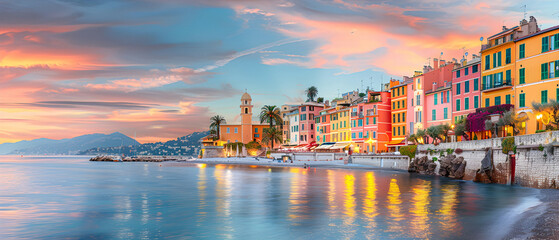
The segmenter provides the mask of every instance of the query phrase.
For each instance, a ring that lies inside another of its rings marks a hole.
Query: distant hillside
[[[134,146],[132,145],[120,147],[121,146],[105,147],[99,147],[86,150],[79,153],[85,155],[114,155],[123,154],[127,156],[146,155],[184,156],[197,156],[200,150],[200,140],[210,133],[206,131],[204,132],[197,132],[166,142],[148,143]]]
[[[22,141],[14,143],[8,143],[0,144],[0,155],[12,154],[21,155],[59,155],[76,154],[82,151],[96,147],[111,147],[125,145],[139,145],[139,142],[119,132],[116,132],[108,135],[96,133],[97,134],[89,134],[67,139],[56,140],[43,138],[27,141]]]

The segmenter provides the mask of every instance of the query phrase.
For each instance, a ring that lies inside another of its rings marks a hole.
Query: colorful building
[[[404,81],[390,80],[391,104],[391,113],[392,133],[391,142],[389,143],[390,147],[397,148],[401,146],[405,145],[405,140],[407,133],[407,127],[408,123],[407,119],[408,113],[407,109],[408,101],[407,82],[408,78],[404,77]],[[408,83],[409,82],[413,79],[409,79]]]
[[[321,111],[322,111],[326,105],[313,102],[307,102],[298,106],[299,117],[298,122],[299,130],[299,134],[298,145],[305,144],[309,144],[315,142],[316,136],[315,120],[315,116],[319,116]]]
[[[282,140],[283,138],[282,144],[287,145],[289,145],[290,141],[290,136],[291,132],[290,127],[290,123],[288,115],[292,113],[293,111],[297,110],[297,107],[293,105],[284,105],[280,107],[280,112],[282,119]]]
[[[514,40],[515,35],[520,28],[517,26],[510,28],[503,27],[501,32],[487,38],[487,44],[483,45],[481,49],[482,85],[481,94],[482,102],[481,106],[486,107],[513,103],[512,97],[514,96],[514,82],[512,78],[513,74],[516,70],[515,61],[516,50]]]
[[[298,109],[294,109],[296,110],[290,112],[286,114],[286,116],[289,122],[289,140],[288,145],[293,146],[299,145],[299,117],[299,113]]]
[[[353,150],[358,153],[372,153],[387,152],[387,147],[392,137],[391,128],[391,108],[390,103],[391,101],[390,92],[385,91],[379,92],[369,91],[366,98],[361,102],[351,107],[351,138]]]
[[[434,69],[428,72],[423,74],[425,86],[425,104],[424,102],[426,121],[425,129],[433,126],[445,124],[451,125],[452,103],[452,96],[451,92],[452,82],[452,72],[456,64],[452,62],[447,63],[443,60],[438,61],[436,58],[434,64]]]
[[[220,127],[220,141],[229,143],[236,142],[241,142],[245,144],[249,142],[254,141],[261,142],[262,138],[263,130],[270,126],[267,124],[263,124],[252,122],[252,110],[253,108],[251,96],[247,93],[244,93],[241,98],[241,102],[240,106],[241,112],[241,123],[233,124],[222,124]]]
[[[416,95],[420,95],[420,91],[416,91],[416,82],[422,74],[422,72],[420,71],[415,71],[413,76],[407,83],[406,81],[407,93],[407,99],[408,97],[407,106],[407,118],[408,130],[410,134],[415,134],[417,124],[415,124],[416,122],[416,108],[417,102]]]
[[[537,26],[535,18],[531,17],[529,22],[525,20],[521,21],[520,26],[519,34],[515,37],[516,49],[517,54],[513,56],[515,60],[515,94],[516,98],[514,103],[518,114],[523,116],[527,116],[528,120],[525,124],[525,134],[533,134],[538,130],[545,129],[545,125],[548,120],[548,116],[537,116],[540,114],[534,112],[532,108],[532,103],[546,103],[553,99],[559,102],[559,26],[555,26],[541,31]]]
[[[473,59],[469,61],[463,60],[461,65],[455,68],[453,72],[452,87],[452,93],[453,105],[452,118],[454,123],[460,119],[466,118],[468,114],[475,112],[477,108],[481,108],[481,81],[480,83],[481,75],[481,66],[480,64],[481,60],[479,56],[473,55]]]

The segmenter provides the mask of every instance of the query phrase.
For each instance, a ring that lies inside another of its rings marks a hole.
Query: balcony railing
[[[372,116],[377,115],[377,113],[376,109],[369,109],[371,110],[367,110],[367,116]]]
[[[488,82],[484,85],[483,86],[483,91],[488,90],[504,87],[512,86],[512,79],[506,79],[508,80],[496,81],[492,81]]]

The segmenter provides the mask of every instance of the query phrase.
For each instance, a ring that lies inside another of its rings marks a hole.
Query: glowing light
[[[200,168],[206,168],[207,166],[207,164],[197,164],[197,167]]]

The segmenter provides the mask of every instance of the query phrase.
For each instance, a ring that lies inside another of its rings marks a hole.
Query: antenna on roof
[[[523,11],[523,19],[526,19],[527,13],[526,8],[528,7],[526,5],[522,5],[521,8]]]

